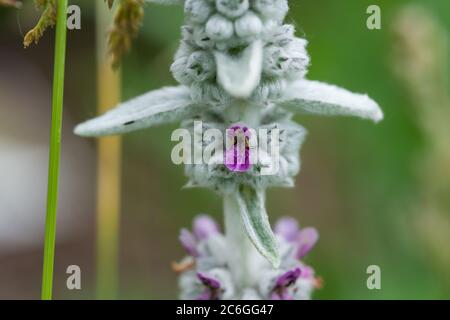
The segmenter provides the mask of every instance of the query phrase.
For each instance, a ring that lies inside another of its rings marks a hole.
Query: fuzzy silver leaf
[[[96,118],[87,121],[78,125],[74,131],[76,135],[94,137],[108,135],[121,134],[166,123],[176,122],[193,116],[201,110],[208,107],[208,105],[201,105],[192,101],[189,88],[182,86],[176,87],[168,87],[153,91],[147,93],[129,101],[121,104],[116,108]]]
[[[365,119],[369,119],[375,122],[380,122],[383,118],[383,113],[376,102],[366,95],[354,93],[339,87],[317,81],[305,80],[300,80],[290,84],[286,89],[283,99],[278,104],[278,105],[292,112],[300,113],[324,115],[329,116],[356,116]]]

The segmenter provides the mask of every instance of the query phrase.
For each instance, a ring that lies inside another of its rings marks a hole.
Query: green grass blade
[[[50,148],[48,178],[47,208],[45,233],[44,256],[41,297],[44,301],[52,299],[53,274],[54,266],[55,241],[56,231],[56,218],[58,194],[58,186],[60,159],[62,121],[64,82],[65,56],[66,52],[66,32],[67,34],[66,21],[68,0],[58,0],[55,48],[54,65],[53,93],[52,102],[52,116],[50,140]]]

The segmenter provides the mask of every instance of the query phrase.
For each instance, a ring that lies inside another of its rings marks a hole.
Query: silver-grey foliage
[[[282,23],[288,11],[288,0],[187,0],[172,1],[158,0],[159,3],[183,3],[186,19],[181,29],[182,39],[171,68],[174,77],[182,86],[156,90],[118,106],[115,110],[81,124],[75,129],[75,133],[84,136],[99,136],[122,133],[166,123],[184,120],[183,125],[189,129],[194,120],[202,120],[208,126],[223,130],[235,123],[242,122],[255,129],[264,127],[281,129],[280,169],[277,174],[269,176],[258,175],[258,163],[247,172],[232,172],[226,169],[223,164],[198,164],[186,166],[186,173],[189,178],[188,186],[199,186],[211,188],[225,195],[236,195],[247,234],[259,252],[276,267],[280,262],[280,254],[264,208],[264,191],[270,186],[293,186],[293,179],[300,169],[299,151],[306,134],[305,129],[290,120],[294,113],[334,116],[354,116],[378,122],[384,117],[377,103],[366,95],[356,94],[335,86],[305,79],[310,61],[306,48],[307,40],[295,36],[295,26]]]

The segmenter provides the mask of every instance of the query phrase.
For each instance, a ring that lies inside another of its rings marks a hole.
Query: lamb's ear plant
[[[183,4],[187,22],[182,28],[182,39],[170,70],[180,85],[152,91],[122,104],[115,109],[77,126],[75,131],[77,135],[95,137],[124,133],[172,122],[182,122],[182,126],[195,135],[195,122],[200,120],[204,127],[221,132],[232,142],[207,163],[186,164],[186,174],[189,179],[188,186],[209,188],[219,193],[224,199],[225,234],[221,234],[217,225],[204,215],[195,221],[193,234],[183,229],[180,239],[188,254],[187,258],[173,267],[180,273],[181,298],[218,299],[307,299],[318,282],[312,269],[301,261],[318,239],[318,232],[312,228],[301,229],[293,219],[283,219],[277,225],[273,233],[265,207],[265,190],[272,186],[292,187],[300,166],[299,152],[307,131],[291,120],[294,113],[333,116],[355,116],[377,122],[384,117],[378,105],[366,95],[353,93],[338,87],[305,78],[310,60],[306,50],[307,40],[295,36],[294,26],[282,23],[288,11],[288,0],[191,0],[179,1],[159,0],[153,2]],[[257,161],[251,161],[252,145],[255,129],[269,132],[271,147],[261,150]],[[270,174],[263,174],[271,162],[269,154],[273,144],[280,147],[276,165],[278,170]],[[199,144],[194,144],[194,154],[202,154],[204,145],[211,143],[203,134]]]

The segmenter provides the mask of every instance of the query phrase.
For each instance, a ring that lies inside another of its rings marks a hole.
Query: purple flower
[[[206,215],[200,215],[195,218],[193,225],[193,232],[195,236],[198,240],[203,240],[208,238],[211,236],[220,232],[218,224],[210,217]]]
[[[250,159],[250,150],[249,141],[251,134],[247,126],[240,124],[236,124],[231,127],[227,129],[227,136],[232,140],[232,146],[225,150],[224,159],[224,163],[227,168],[231,171],[236,172],[245,172],[249,170],[252,165]]]
[[[290,294],[289,289],[294,286],[297,280],[301,274],[301,270],[298,266],[297,268],[290,270],[279,276],[276,280],[275,285],[270,298],[273,300],[293,300],[293,296]]]
[[[313,268],[309,266],[303,265],[301,269],[301,273],[300,278],[309,279],[314,278],[315,273]]]
[[[289,242],[296,246],[296,258],[299,259],[303,258],[314,246],[319,239],[319,235],[316,229],[311,227],[300,229],[298,224],[296,220],[292,218],[286,217],[288,218],[283,218],[278,221],[275,227],[275,233],[279,235]]]
[[[215,234],[220,232],[218,224],[210,217],[206,215],[200,215],[195,218],[193,225],[193,233],[192,233],[186,229],[182,229],[179,236],[179,239],[182,245],[189,255],[194,257],[198,257],[199,253],[197,249],[198,243],[199,241],[204,240]]]
[[[179,239],[182,245],[189,255],[196,257],[198,256],[198,252],[196,248],[197,244],[197,242],[193,234],[187,230],[186,229],[182,229],[179,236]]]
[[[281,236],[286,240],[290,242],[294,242],[297,238],[299,230],[299,226],[297,221],[293,218],[289,217],[287,217],[280,219],[276,224],[274,230],[275,233]]]
[[[206,273],[197,272],[197,277],[202,283],[205,287],[205,289],[201,295],[196,299],[198,300],[219,300],[220,297],[221,287],[220,281],[212,277],[205,274]]]
[[[318,240],[319,236],[318,232],[315,228],[309,227],[310,228],[305,228],[301,230],[298,234],[297,239],[297,245],[298,247],[296,256],[299,259],[303,258],[314,246]]]

